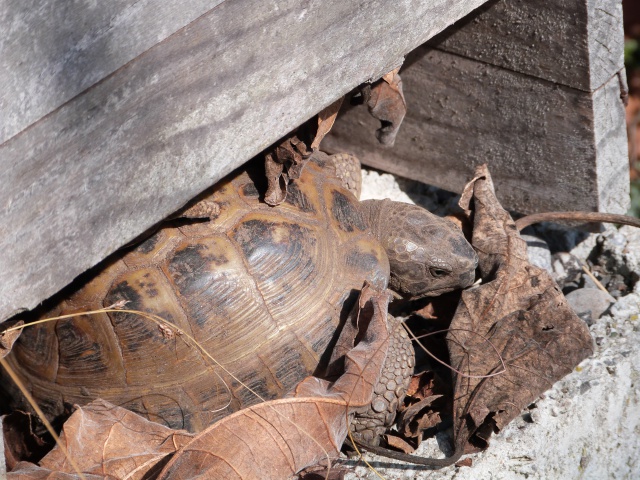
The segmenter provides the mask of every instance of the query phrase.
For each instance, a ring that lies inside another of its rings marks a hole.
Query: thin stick
[[[640,228],[640,219],[631,216],[597,212],[577,212],[548,212],[529,215],[521,218],[515,221],[517,229],[521,231],[526,227],[536,223],[548,221],[554,222],[559,220],[570,221],[613,223],[628,225]]]
[[[452,456],[440,459],[432,458],[425,458],[412,455],[387,449],[383,447],[371,445],[361,441],[357,441],[358,444],[366,450],[379,455],[403,461],[409,463],[434,467],[441,468],[455,464],[463,455],[463,448],[457,448]]]
[[[462,377],[471,378],[488,378],[505,373],[507,369],[503,358],[500,353],[490,340],[484,336],[478,333],[468,329],[448,329],[440,330],[421,335],[420,337],[415,336],[415,335],[404,322],[400,322],[405,329],[410,337],[421,347],[423,351],[433,359],[444,366]],[[441,360],[430,352],[419,339],[432,335],[445,332],[451,332],[453,331],[463,331],[477,335],[490,345],[495,352],[502,366],[502,370],[486,375],[474,375],[466,374],[456,369],[452,366]]]
[[[588,275],[598,288],[604,292],[609,293],[605,287],[602,284],[585,265],[582,268],[584,272]]]
[[[359,456],[359,459],[363,461],[366,465],[376,476],[382,480],[386,480],[382,476],[364,457],[358,446],[360,443],[355,440],[352,435],[351,429],[349,427],[348,432],[348,437],[354,449]]]

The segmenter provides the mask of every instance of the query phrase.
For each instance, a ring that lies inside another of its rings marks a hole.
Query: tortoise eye
[[[446,270],[439,268],[433,268],[433,267],[429,269],[430,273],[434,278],[438,278],[446,276],[449,272]]]

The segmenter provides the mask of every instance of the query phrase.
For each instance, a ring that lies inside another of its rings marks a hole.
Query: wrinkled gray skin
[[[477,255],[460,230],[451,222],[437,216],[418,206],[387,200],[368,200],[361,202],[362,208],[368,220],[371,230],[384,247],[389,258],[391,275],[389,284],[390,288],[409,299],[415,299],[427,296],[435,296],[472,285],[475,279],[475,271],[478,260]]]
[[[418,206],[387,200],[369,200],[360,203],[373,233],[385,248],[390,264],[389,287],[407,299],[414,299],[441,294],[470,286],[474,283],[478,257],[459,229],[451,222],[437,216]],[[379,443],[381,436],[392,423],[397,409],[402,403],[412,375],[415,363],[412,342],[400,323],[389,314],[391,338],[388,354],[370,406],[365,412],[359,412],[353,423],[353,430],[359,441],[375,445]]]
[[[360,203],[363,212],[371,231],[385,249],[390,263],[389,287],[408,300],[438,295],[470,286],[474,283],[478,257],[460,229],[448,220],[441,218],[418,206],[389,200],[368,200]],[[412,375],[415,363],[412,343],[400,322],[389,315],[391,340],[387,357],[370,406],[356,415],[352,428],[357,439],[366,443],[377,445],[381,436],[394,420],[397,407],[402,403]],[[360,191],[360,162],[349,154],[339,154],[331,157],[338,176],[346,187],[358,198]]]
[[[460,229],[451,222],[435,215],[420,206],[387,200],[363,200],[360,204],[371,231],[385,249],[389,258],[391,274],[389,287],[407,299],[416,299],[429,296],[436,296],[473,285],[478,258],[472,247],[467,241]],[[361,188],[361,165],[359,160],[351,154],[341,153],[328,157],[336,175],[347,189],[359,200]]]

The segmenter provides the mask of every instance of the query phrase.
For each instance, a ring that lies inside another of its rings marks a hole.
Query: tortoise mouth
[[[435,297],[451,292],[458,290],[463,291],[472,287],[473,287],[475,281],[475,277],[472,281],[464,285],[458,285],[448,286],[432,290],[415,295],[404,295],[401,297],[405,300],[409,300],[411,301],[418,300],[430,297]]]
[[[403,299],[412,301],[426,298],[430,297],[434,297],[460,289],[460,290],[464,290],[464,288],[459,288],[459,286],[453,286],[449,287],[445,287],[415,295],[407,295],[402,297]]]
[[[409,295],[403,296],[404,299],[409,300],[418,300],[423,298],[439,296],[443,294],[458,290],[464,290],[474,285],[476,278],[476,274],[475,270],[470,270],[460,275],[457,280],[453,285],[447,285],[429,290],[415,295]]]

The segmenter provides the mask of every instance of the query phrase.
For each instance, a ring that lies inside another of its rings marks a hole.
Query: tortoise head
[[[465,238],[461,230],[448,220],[441,218],[418,206],[387,200],[368,200],[362,202],[363,209],[373,232],[385,249],[389,258],[391,275],[388,286],[408,299],[439,295],[447,292],[473,285],[478,258],[474,250]]]

